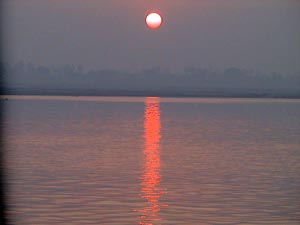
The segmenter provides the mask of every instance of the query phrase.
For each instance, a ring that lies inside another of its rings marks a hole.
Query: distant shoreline
[[[161,98],[163,102],[179,102],[184,101],[184,102],[217,103],[240,103],[245,101],[257,103],[262,102],[283,102],[300,103],[300,98],[265,98],[259,97],[261,98],[241,97],[187,97],[179,96],[175,97],[155,96],[88,96],[56,95],[2,95],[1,93],[0,98],[1,101],[14,100],[56,100],[79,101],[87,101],[96,102],[100,101],[125,102],[129,101],[130,102],[143,102],[147,98]]]
[[[153,98],[157,99],[160,103],[181,103],[204,104],[278,104],[276,103],[300,104],[300,99],[292,99],[258,98],[187,98],[157,97],[127,97],[123,96],[119,97],[115,96],[46,96],[30,95],[32,96],[26,95],[11,95],[9,96],[0,96],[0,102],[5,104],[5,102],[16,101],[54,101],[77,102],[87,102],[102,103],[106,102],[123,103],[129,102],[132,103],[145,103],[148,98]]]
[[[268,99],[300,99],[300,91],[289,91],[267,90],[224,90],[220,89],[214,90],[180,90],[176,91],[172,90],[70,90],[63,90],[35,88],[31,89],[24,88],[5,88],[7,89],[2,89],[1,96],[7,95],[34,96],[71,96],[78,97],[76,96],[107,97],[146,97],[153,96],[157,97],[176,98],[250,98],[259,99],[263,98]]]

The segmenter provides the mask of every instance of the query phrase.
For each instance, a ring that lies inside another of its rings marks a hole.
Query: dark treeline
[[[286,94],[296,96],[300,95],[300,74],[298,73],[288,75],[276,73],[264,73],[254,70],[246,70],[232,67],[222,71],[206,68],[185,68],[184,72],[175,74],[159,68],[154,68],[148,69],[138,72],[131,72],[112,70],[84,70],[83,68],[66,65],[52,68],[26,63],[20,62],[13,65],[2,63],[3,72],[2,87],[9,92],[20,90],[26,90],[34,93],[38,90],[57,92],[76,93],[80,94],[85,92],[91,94],[98,94],[110,92],[112,93],[116,92],[125,95],[132,92],[150,94],[158,94],[174,93],[169,95],[200,95],[219,93],[215,95],[234,93],[238,95],[239,93],[260,94]],[[41,91],[37,94],[42,94]]]

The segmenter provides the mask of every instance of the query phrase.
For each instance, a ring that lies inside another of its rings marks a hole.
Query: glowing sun
[[[146,20],[145,21],[147,26],[152,29],[156,29],[160,27],[162,24],[163,20],[161,16],[157,13],[151,13],[146,16]]]

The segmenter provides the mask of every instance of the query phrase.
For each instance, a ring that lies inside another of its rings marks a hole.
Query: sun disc
[[[161,15],[160,15],[157,13],[151,13],[146,16],[146,25],[151,29],[155,29],[159,28],[162,24],[163,21]]]

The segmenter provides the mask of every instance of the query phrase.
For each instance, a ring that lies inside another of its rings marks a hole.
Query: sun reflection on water
[[[138,210],[143,214],[140,217],[140,225],[153,225],[156,221],[160,221],[161,219],[158,213],[160,212],[162,206],[166,207],[166,204],[161,204],[160,201],[161,196],[166,193],[166,189],[160,187],[161,178],[160,169],[161,165],[160,156],[160,150],[161,128],[160,115],[159,98],[147,98],[145,108],[144,133],[145,137],[144,160],[144,172],[142,176],[141,189],[141,197],[147,200],[146,206],[142,210]]]

